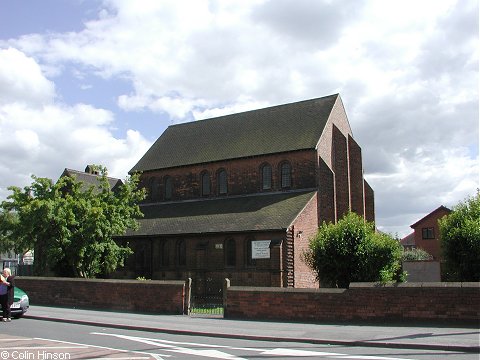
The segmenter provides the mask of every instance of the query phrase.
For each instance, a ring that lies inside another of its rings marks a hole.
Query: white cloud
[[[125,139],[115,139],[110,130],[119,120],[112,112],[89,105],[55,104],[55,88],[52,81],[68,66],[79,80],[95,75],[104,78],[118,77],[131,84],[131,89],[116,95],[118,108],[142,116],[143,111],[168,115],[170,123],[208,117],[327,95],[339,92],[344,102],[354,134],[363,151],[365,172],[376,193],[378,224],[385,230],[405,232],[410,224],[440,205],[451,205],[474,191],[478,181],[478,1],[437,0],[389,2],[381,0],[359,1],[245,1],[143,1],[141,7],[130,1],[106,1],[97,18],[86,23],[83,32],[32,34],[8,41],[9,56],[17,58],[21,68],[8,61],[17,77],[14,82],[0,66],[0,96],[4,101],[0,111],[0,137],[5,135],[4,118],[15,119],[7,131],[17,131],[32,147],[27,154],[38,148],[44,163],[56,158],[55,167],[65,168],[65,159],[75,158],[79,168],[90,162],[106,159],[111,167],[128,169],[138,160],[147,144],[139,132],[128,131]],[[56,157],[55,153],[59,148],[50,137],[65,146],[68,157]],[[27,100],[23,107],[12,103],[23,96]],[[34,111],[34,104],[50,105]],[[33,126],[29,122],[42,124],[42,128]],[[10,90],[5,84],[17,86]]]
[[[479,171],[479,157],[472,158],[467,148],[461,148],[431,149],[424,149],[418,148],[414,157],[409,158],[398,155],[391,159],[395,165],[394,170],[387,173],[383,173],[367,175],[367,179],[375,191],[377,207],[377,223],[380,224],[379,228],[403,236],[407,235],[412,230],[407,226],[412,224],[441,205],[452,207],[469,195],[474,194],[479,185],[478,181]],[[408,220],[399,227],[398,223],[399,214]],[[385,200],[378,203],[378,199]]]
[[[11,90],[0,105],[0,170],[2,175],[0,179],[0,197],[5,198],[9,193],[6,189],[9,185],[24,186],[31,182],[31,174],[56,179],[65,167],[83,170],[87,164],[95,163],[107,166],[110,175],[123,178],[150,145],[137,131],[129,130],[126,139],[116,139],[108,129],[114,120],[112,112],[83,104],[69,105],[54,103],[54,85],[44,77],[35,61],[17,50],[2,51],[1,61],[8,66],[0,66],[1,82],[7,85],[11,78],[5,75],[6,69],[15,75],[15,83],[12,79],[10,86],[14,83],[19,84]],[[12,60],[8,62],[5,58]]]
[[[17,103],[28,103],[32,105],[37,105],[49,102],[53,100],[55,90],[54,84],[43,76],[40,67],[35,61],[16,49],[11,47],[6,49],[0,49],[0,104]]]

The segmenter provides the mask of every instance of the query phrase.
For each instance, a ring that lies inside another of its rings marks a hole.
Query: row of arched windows
[[[159,179],[153,176],[149,181],[147,187],[149,191],[148,198],[151,200],[157,200],[163,197],[163,200],[172,200],[174,191],[173,178],[167,175],[163,179],[163,194],[161,194],[162,185]],[[285,161],[280,164],[278,169],[279,173],[279,184],[281,189],[287,189],[292,187],[292,169],[290,163]],[[265,163],[260,166],[261,182],[261,191],[267,191],[273,189],[273,174],[272,167],[269,163]],[[226,170],[222,168],[216,172],[216,184],[215,195],[224,195],[228,194],[228,175]],[[207,170],[203,170],[200,175],[200,186],[201,196],[209,196],[213,194],[211,176]]]
[[[167,268],[171,266],[184,267],[187,265],[187,249],[185,240],[182,239],[172,243],[166,240],[159,242],[155,256],[156,268]],[[224,259],[225,267],[235,267],[237,264],[237,247],[235,239],[231,238],[227,238],[224,242]],[[245,242],[245,266],[251,266],[255,265],[255,261],[252,257],[252,243],[253,239],[247,239]],[[175,258],[171,262],[171,245],[175,245]]]
[[[162,241],[158,244],[158,248],[157,252],[156,257],[157,266],[161,268],[164,267],[168,267],[172,265],[183,267],[186,266],[187,261],[187,257],[186,244],[185,240],[182,239],[175,242],[175,259],[173,264],[171,264],[170,259],[170,243],[167,241]]]
[[[227,173],[225,169],[221,169],[217,171],[216,179],[217,187],[217,195],[226,195],[228,192],[228,182]],[[208,196],[212,194],[211,187],[211,181],[209,172],[205,170],[201,174],[201,196]]]

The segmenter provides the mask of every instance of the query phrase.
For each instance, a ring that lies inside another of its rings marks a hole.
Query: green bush
[[[480,281],[480,190],[477,190],[476,196],[467,198],[465,202],[459,203],[450,214],[439,220],[442,251],[443,257],[445,261],[445,267],[447,280],[456,281]]]
[[[314,238],[310,240],[309,248],[304,254],[304,260],[317,274],[317,278],[323,286],[347,288],[351,282],[385,282],[402,280],[401,265],[402,248],[398,241],[389,235],[375,231],[374,224],[367,222],[361,217],[354,213],[348,213],[336,224],[323,224]]]

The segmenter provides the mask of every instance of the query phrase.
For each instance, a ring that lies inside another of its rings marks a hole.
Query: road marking
[[[324,357],[328,356],[338,359],[367,360],[410,360],[405,358],[383,357],[364,355],[352,355],[341,353],[323,352],[317,351],[276,348],[268,350],[248,347],[236,347],[221,345],[185,342],[178,342],[160,339],[148,338],[108,333],[93,332],[92,335],[110,336],[156,346],[162,348],[166,351],[176,352],[185,354],[230,360],[247,360],[216,350],[196,350],[183,347],[185,346],[214,347],[215,348],[235,350],[252,351],[258,352],[262,355],[279,356],[304,357]]]
[[[63,341],[54,339],[38,338],[34,338],[34,340],[40,340],[56,342],[67,344],[82,346],[101,349],[112,351],[116,351],[126,353],[131,353],[147,355],[151,357],[153,357],[158,360],[164,360],[163,357],[170,357],[170,355],[165,355],[159,356],[158,354],[154,354],[147,352],[138,351],[121,349],[114,348],[102,346],[86,344],[84,344],[73,342]],[[132,357],[128,357],[128,359],[133,359]],[[100,358],[105,360],[105,357]]]
[[[410,360],[408,359],[400,358],[384,357],[365,355],[341,355],[343,356],[337,356],[336,358],[340,359],[344,359],[363,360]]]
[[[146,344],[151,345],[157,346],[167,351],[197,356],[214,358],[228,360],[247,360],[247,359],[238,357],[221,351],[215,350],[199,350],[182,347],[169,344],[165,341],[154,339],[115,334],[105,333],[93,333],[91,334],[99,335],[116,337]],[[196,345],[205,347],[205,344],[198,344]],[[180,341],[176,344],[182,344]]]
[[[338,359],[373,360],[408,360],[410,359],[388,357],[384,357],[365,355],[349,355],[340,353],[322,352],[302,350],[289,349],[279,348],[263,351],[262,355],[290,356],[297,357],[328,356]]]
[[[79,349],[86,348],[89,346],[87,345],[83,346],[32,346],[12,347],[8,347],[8,350],[20,350],[29,349],[27,350],[36,349],[34,350],[41,349],[43,350],[48,349]]]
[[[308,350],[284,349],[286,348],[276,348],[274,349],[267,350],[260,353],[263,355],[286,356],[300,357],[323,356],[335,356],[344,355],[344,354],[328,352],[320,352]]]

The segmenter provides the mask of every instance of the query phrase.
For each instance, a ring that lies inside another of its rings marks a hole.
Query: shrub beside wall
[[[150,280],[146,281],[132,280],[92,279],[37,277],[15,277],[16,285],[28,293],[31,305],[59,306],[83,308],[127,311],[162,314],[184,314],[184,303],[185,281],[162,281]]]
[[[243,319],[322,322],[327,321],[331,322],[360,321],[404,322],[420,321],[479,324],[480,320],[480,283],[409,283],[387,286],[377,286],[371,283],[351,283],[349,289],[305,289],[279,288],[229,287],[227,291],[227,306],[225,310],[225,317]]]

